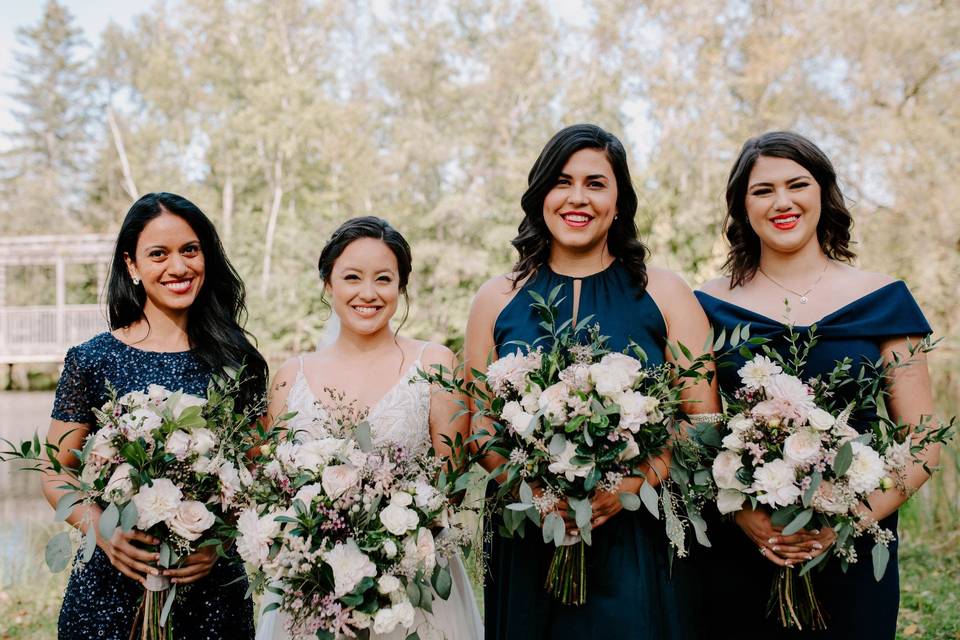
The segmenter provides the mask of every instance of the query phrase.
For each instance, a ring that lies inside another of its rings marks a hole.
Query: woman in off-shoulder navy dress
[[[107,383],[120,394],[145,390],[152,384],[204,397],[212,372],[244,363],[247,380],[241,389],[240,406],[256,402],[265,391],[266,365],[238,323],[243,307],[243,285],[226,258],[212,224],[198,208],[185,199],[167,192],[145,195],[130,208],[119,233],[107,291],[111,333],[104,333],[68,351],[57,390],[48,441],[60,445],[62,464],[76,463],[69,450],[82,448],[83,439],[97,427],[92,410],[107,401]],[[157,542],[142,532],[117,532],[109,539],[99,538],[91,561],[75,567],[69,579],[59,619],[58,638],[75,640],[94,638],[127,640],[137,619],[146,574],[156,572],[157,554],[145,548]],[[235,557],[219,560],[209,548],[189,557],[185,567],[163,572],[181,586],[172,612],[176,637],[193,639],[254,638],[253,614],[242,563]],[[62,492],[63,476],[46,474],[43,484],[44,495],[54,506]],[[71,525],[84,528],[99,519],[99,510],[83,513],[79,507],[67,518]]]
[[[750,336],[769,338],[771,346],[788,357],[787,323],[804,338],[815,323],[816,344],[809,353],[803,373],[805,379],[831,372],[836,362],[850,357],[854,376],[868,363],[891,358],[894,351],[907,358],[910,344],[932,331],[904,282],[862,271],[848,265],[854,256],[849,247],[850,216],[844,204],[831,163],[815,145],[797,134],[775,131],[747,141],[731,173],[727,189],[728,216],[724,227],[731,246],[726,265],[729,277],[712,281],[695,294],[717,330],[750,324]],[[785,538],[771,525],[767,511],[745,508],[733,520],[711,530],[714,546],[706,556],[706,572],[715,586],[710,604],[717,637],[784,637],[876,640],[895,637],[899,597],[899,581],[896,539],[890,544],[891,559],[880,581],[873,576],[870,536],[860,537],[855,546],[859,560],[842,573],[839,561],[831,560],[815,572],[814,583],[828,627],[826,631],[785,631],[765,613],[773,576],[785,563],[794,566],[827,551],[836,538],[832,530],[806,531]],[[922,354],[908,367],[896,371],[892,378],[887,409],[892,417],[913,424],[933,411],[930,383]],[[893,489],[870,497],[870,514],[884,528],[896,533],[897,509],[907,496]],[[727,365],[718,367],[721,390],[730,394],[740,386],[737,371],[745,360],[738,352],[723,356]],[[928,475],[916,464],[907,475],[907,485],[916,489]],[[873,416],[861,415],[851,423],[862,430]],[[935,447],[923,453],[933,465],[939,452]]]
[[[632,340],[644,349],[652,366],[664,361],[666,339],[702,346],[708,330],[706,319],[686,283],[668,271],[647,267],[634,223],[637,200],[632,188],[623,147],[615,137],[594,125],[577,125],[560,131],[546,146],[530,173],[529,188],[521,200],[526,214],[514,243],[520,255],[514,274],[486,282],[474,300],[467,329],[466,354],[467,368],[485,369],[488,356],[499,357],[517,349],[514,340],[529,344],[545,335],[529,294],[535,292],[546,298],[557,286],[561,287],[560,321],[591,316],[614,350],[626,350]],[[587,557],[587,594],[584,606],[566,606],[554,600],[543,588],[554,546],[545,544],[538,530],[528,530],[523,538],[500,537],[497,517],[487,524],[490,536],[488,574],[485,584],[485,637],[498,640],[545,640],[607,638],[654,640],[699,637],[694,610],[698,589],[685,562],[677,559],[670,568],[670,553],[661,523],[644,511],[623,512],[616,494],[598,493],[593,499],[595,529]],[[686,392],[690,413],[717,411],[716,391],[704,384]],[[637,492],[644,481],[656,481],[652,472],[648,478],[626,478],[619,490]],[[484,464],[492,469],[502,461],[489,458]],[[665,460],[657,460],[661,475],[666,472]]]

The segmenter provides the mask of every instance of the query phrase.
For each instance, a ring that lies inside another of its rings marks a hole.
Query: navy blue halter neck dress
[[[505,538],[498,534],[498,518],[488,524],[493,533],[488,543],[489,571],[485,585],[485,630],[487,640],[550,640],[612,638],[627,640],[681,639],[691,637],[692,616],[686,615],[689,580],[682,562],[674,562],[671,575],[669,551],[661,523],[644,510],[634,512],[622,511],[594,531],[592,546],[587,549],[587,602],[581,607],[563,605],[553,599],[543,588],[554,546],[544,544],[539,530],[528,527],[524,538]],[[647,292],[639,297],[626,269],[617,261],[601,272],[581,278],[578,319],[592,315],[612,350],[625,351],[631,340],[639,344],[649,356],[649,365],[663,363],[666,327],[659,309]],[[561,321],[573,316],[573,278],[555,273],[544,266],[526,283],[499,315],[494,328],[494,337],[500,357],[519,348],[509,342],[518,341],[529,344],[544,335],[539,316],[530,307],[532,290],[545,297],[558,285],[562,285]]]
[[[211,373],[190,351],[169,353],[145,351],[127,345],[109,333],[103,333],[68,351],[57,389],[52,418],[60,421],[91,425],[91,431],[96,429],[92,408],[102,406],[109,397],[105,383],[109,382],[120,396],[132,391],[145,391],[151,383],[199,396],[205,396]],[[76,564],[71,572],[58,622],[58,640],[85,640],[91,638],[107,640],[128,640],[144,593],[143,587],[114,568],[105,554],[98,546],[87,565]],[[252,600],[246,594],[248,584],[242,562],[232,551],[229,557],[218,560],[209,574],[195,583],[180,586],[172,611],[175,637],[190,640],[253,639],[254,633]]]
[[[713,613],[708,616],[716,623],[717,637],[764,638],[806,638],[848,640],[891,640],[895,637],[899,600],[899,576],[897,560],[897,539],[890,544],[891,559],[881,580],[875,581],[870,552],[873,544],[871,536],[863,536],[856,543],[858,562],[850,565],[844,574],[838,561],[832,557],[813,578],[828,627],[826,631],[785,632],[775,620],[766,618],[766,606],[770,588],[777,567],[759,555],[755,546],[733,522],[724,522],[710,530],[713,548],[700,558],[711,595],[708,607]],[[925,336],[932,330],[904,282],[896,280],[832,312],[816,323],[817,343],[810,352],[803,378],[813,377],[831,371],[838,360],[848,357],[853,361],[852,375],[857,375],[865,362],[876,361],[881,357],[880,345],[883,341],[906,336]],[[697,291],[698,300],[717,331],[749,323],[751,335],[772,339],[771,346],[786,356],[785,325],[761,314]],[[735,365],[718,368],[719,385],[724,392],[732,393],[740,384],[737,371],[745,361],[737,352],[724,357]],[[896,534],[897,512],[879,523]],[[794,329],[804,338],[810,326],[799,326]]]

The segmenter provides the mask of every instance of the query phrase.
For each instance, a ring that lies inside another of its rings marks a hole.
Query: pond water
[[[0,463],[0,588],[29,578],[30,574],[43,564],[42,549],[54,528],[53,511],[41,494],[39,473],[19,470],[16,463]],[[54,396],[49,392],[0,392],[0,437],[15,443],[31,438],[36,431],[43,437],[49,424],[49,415]]]

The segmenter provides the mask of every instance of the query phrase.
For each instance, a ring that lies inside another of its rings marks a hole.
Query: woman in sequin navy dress
[[[486,368],[487,361],[517,348],[511,341],[530,343],[543,334],[539,318],[531,308],[530,291],[546,297],[555,286],[562,286],[561,320],[592,315],[613,350],[625,350],[632,340],[644,348],[652,366],[665,360],[665,340],[703,346],[708,330],[707,321],[688,286],[674,273],[645,265],[646,251],[638,238],[634,220],[637,204],[622,144],[614,136],[594,125],[576,125],[560,131],[546,146],[531,171],[522,204],[526,215],[513,242],[520,255],[513,274],[490,279],[479,291],[471,309],[466,338],[467,371]],[[524,538],[501,538],[496,521],[490,522],[489,575],[485,583],[485,633],[490,640],[546,640],[606,638],[613,636],[628,640],[658,640],[696,637],[696,587],[686,562],[677,559],[671,568],[663,524],[644,511],[623,512],[616,493],[598,492],[593,498],[593,542],[588,555],[588,594],[585,606],[566,606],[552,599],[543,586],[553,547],[543,543],[538,531],[528,532]],[[717,411],[717,393],[705,384],[685,391],[690,414]],[[657,481],[652,471],[647,478],[625,478],[619,490],[637,492],[644,481]],[[657,458],[658,472],[664,475],[669,461]],[[484,464],[492,469],[501,462],[491,457]]]
[[[772,132],[747,141],[728,180],[725,231],[731,246],[725,266],[728,276],[708,282],[697,295],[711,322],[728,330],[749,323],[752,335],[772,339],[771,346],[787,354],[784,333],[789,322],[803,335],[815,323],[818,342],[809,354],[803,377],[814,377],[832,370],[835,362],[849,356],[854,362],[854,376],[865,361],[889,360],[894,352],[906,356],[909,344],[932,331],[904,282],[849,266],[854,256],[849,246],[851,220],[829,159],[811,141],[790,132]],[[824,631],[787,632],[765,614],[771,580],[780,565],[797,565],[828,550],[836,537],[832,530],[806,531],[785,538],[772,526],[767,510],[745,507],[727,525],[712,529],[713,547],[708,554],[709,573],[722,589],[714,589],[710,619],[717,637],[763,638],[779,637],[881,640],[895,638],[899,593],[896,540],[890,545],[891,559],[880,582],[873,577],[869,535],[855,545],[859,559],[844,574],[833,560],[813,577],[828,629]],[[913,424],[934,410],[925,358],[919,354],[908,368],[898,369],[890,381],[889,416]],[[896,489],[871,495],[869,516],[895,533],[898,508],[907,497]],[[731,366],[718,368],[721,388],[730,393],[738,387],[737,370],[744,362],[739,353],[729,356]],[[915,490],[929,477],[918,464],[906,476],[907,485]],[[923,453],[929,465],[934,467],[940,452],[935,447]]]
[[[243,284],[228,261],[212,223],[193,203],[171,193],[155,193],[142,196],[128,211],[118,237],[107,290],[111,330],[69,350],[57,390],[48,441],[60,444],[60,452],[81,448],[85,438],[96,426],[91,410],[107,400],[106,382],[122,394],[157,384],[203,397],[212,371],[243,363],[248,376],[239,399],[241,405],[257,401],[265,393],[266,365],[239,324],[245,310]],[[138,615],[146,573],[157,573],[158,554],[148,548],[158,542],[140,531],[118,531],[108,540],[97,535],[97,548],[89,564],[75,566],[69,580],[59,618],[58,637],[62,640],[101,638],[111,640],[128,640]],[[208,548],[189,557],[183,568],[162,571],[181,587],[173,610],[177,637],[202,640],[253,638],[252,600],[244,596],[248,585],[239,559],[220,559]],[[63,492],[63,476],[46,474],[42,491],[53,506]],[[95,532],[100,510],[84,514],[78,507],[67,520],[72,526],[83,527],[92,520]],[[63,464],[76,464],[71,453],[60,454]]]

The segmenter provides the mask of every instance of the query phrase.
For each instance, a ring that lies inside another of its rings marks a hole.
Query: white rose
[[[747,488],[744,484],[737,479],[736,473],[742,466],[740,455],[730,451],[723,451],[718,454],[713,463],[712,468],[714,478],[718,488],[723,489],[743,490]]]
[[[356,610],[354,610],[350,613],[351,619],[351,625],[356,629],[366,629],[370,628],[373,622],[373,617],[369,614]]]
[[[628,380],[627,386],[633,386],[640,378],[642,374],[642,363],[637,359],[622,353],[608,353],[602,357],[599,364],[615,369],[625,375]]]
[[[552,462],[548,465],[548,469],[551,473],[564,475],[568,481],[572,482],[577,477],[586,477],[593,468],[592,464],[582,466],[574,464],[572,460],[576,455],[576,445],[568,440],[564,450],[559,455],[554,457]]]
[[[745,387],[749,389],[758,389],[764,386],[773,376],[782,373],[782,368],[766,356],[758,355],[746,363],[742,368],[737,371]]]
[[[811,429],[802,429],[792,434],[785,439],[783,451],[787,461],[794,465],[798,465],[815,462],[821,452],[821,438],[819,433]]]
[[[155,384],[148,385],[146,396],[149,400],[157,404],[163,402],[171,393],[163,386]]]
[[[796,478],[794,468],[782,459],[776,459],[761,466],[754,472],[754,485],[758,492],[757,500],[772,507],[791,505],[802,494],[795,482]]]
[[[420,528],[415,535],[411,534],[404,542],[404,566],[412,572],[421,567],[427,576],[432,572],[436,564],[436,549],[434,537],[429,529]]]
[[[218,477],[221,483],[221,489],[220,496],[222,505],[225,506],[231,503],[236,495],[242,491],[242,488],[238,471],[232,462],[228,461],[224,461],[220,466],[217,472]]]
[[[843,494],[834,483],[824,480],[819,485],[811,501],[812,506],[819,512],[835,514],[842,514],[846,513],[855,501],[850,501],[846,500]]]
[[[419,518],[416,512],[393,502],[380,512],[379,518],[387,530],[394,535],[402,535],[408,531],[417,527],[419,523]]]
[[[114,434],[113,430],[102,429],[91,436],[93,439],[93,444],[90,451],[90,456],[98,459],[97,462],[104,463],[108,462],[114,458],[117,454],[117,450],[113,445],[111,441]]]
[[[192,449],[193,443],[189,434],[182,430],[177,430],[169,435],[164,447],[167,453],[174,455],[177,460],[182,461],[186,459],[190,454]]]
[[[409,493],[405,491],[396,491],[391,496],[391,503],[395,504],[402,507],[407,507],[413,504],[413,496]]]
[[[331,499],[335,500],[358,483],[360,476],[358,470],[351,465],[343,464],[339,465],[333,465],[325,467],[321,476],[321,481],[325,492]]]
[[[722,438],[722,444],[723,448],[735,452],[739,452],[744,448],[745,444],[739,431],[732,431]]]
[[[175,418],[179,418],[186,408],[196,406],[202,406],[206,404],[206,400],[203,398],[184,393],[180,393],[175,405],[170,408]]]
[[[302,486],[297,492],[294,497],[294,501],[299,500],[305,507],[309,508],[312,503],[314,498],[326,492],[324,488],[320,483],[313,483]]]
[[[643,425],[653,422],[659,422],[662,417],[659,412],[659,399],[651,396],[646,396],[639,392],[631,391],[626,391],[617,395],[615,399],[621,409],[620,426],[636,433]]]
[[[396,628],[400,617],[398,611],[393,607],[386,607],[378,610],[374,615],[374,619],[372,629],[375,634],[389,634]]]
[[[209,511],[203,503],[196,501],[182,501],[174,514],[175,515],[166,522],[173,533],[186,540],[193,541],[197,539],[215,523],[215,515]]]
[[[750,430],[754,427],[754,423],[752,419],[741,413],[739,413],[730,418],[727,425],[731,431],[741,434]]]
[[[583,392],[590,392],[592,385],[590,378],[590,370],[589,365],[581,363],[569,366],[559,374],[559,378],[568,384],[572,389]]]
[[[527,374],[538,369],[542,361],[542,356],[539,351],[534,351],[525,355],[515,352],[500,358],[489,365],[486,375],[486,381],[491,390],[498,395],[504,395],[512,388],[520,393],[525,387]]]
[[[401,588],[401,582],[396,576],[387,574],[380,577],[377,582],[377,589],[380,594],[387,595]]]
[[[134,441],[141,437],[148,442],[152,441],[152,431],[162,426],[162,418],[153,411],[145,409],[139,409],[122,415],[120,419],[120,427],[123,434],[128,440]]]
[[[201,474],[206,474],[215,473],[218,468],[215,462],[211,459],[206,457],[200,456],[193,463],[191,467],[194,472]]]
[[[432,486],[422,481],[416,483],[416,492],[414,496],[414,500],[417,507],[427,510],[433,510],[438,508],[443,505],[444,497]]]
[[[295,466],[302,469],[317,471],[333,459],[347,454],[349,450],[346,440],[335,438],[321,438],[303,443],[298,446],[294,455]]]
[[[237,523],[238,535],[236,541],[237,551],[243,560],[259,568],[267,561],[273,539],[280,531],[281,523],[276,521],[277,513],[269,513],[260,517],[254,509],[247,509],[240,514]]]
[[[377,573],[376,565],[358,548],[356,542],[351,539],[344,543],[337,543],[332,550],[324,552],[322,556],[325,562],[331,567],[334,578],[334,595],[338,598],[354,590],[364,577],[375,577]]]
[[[858,494],[869,493],[878,487],[885,472],[883,461],[878,453],[870,447],[860,442],[852,441],[851,445],[853,449],[853,459],[851,465],[844,475],[851,489]]]
[[[602,362],[590,365],[589,369],[590,377],[596,390],[601,396],[612,398],[632,385],[630,374],[623,369],[614,365],[604,364]]]
[[[534,413],[539,409],[538,400],[543,390],[536,384],[531,382],[526,385],[525,393],[523,394],[519,403],[523,410],[529,413]]]
[[[818,431],[828,431],[836,422],[835,418],[828,412],[819,408],[813,408],[808,415],[808,421],[811,427]]]
[[[193,430],[192,435],[194,449],[199,455],[203,456],[210,452],[217,443],[216,437],[211,430],[202,427]]]
[[[501,414],[504,420],[506,420],[513,431],[524,439],[530,439],[536,428],[536,423],[532,414],[525,412],[518,402],[513,401],[505,404]]]
[[[284,441],[277,445],[274,454],[274,459],[286,468],[297,468],[296,459],[297,452],[300,446],[296,443],[288,441]]]
[[[618,459],[621,461],[625,461],[630,460],[640,455],[640,450],[638,445],[634,438],[628,436],[627,441],[627,447],[619,454]]]
[[[389,559],[391,559],[395,557],[398,551],[397,545],[394,541],[390,539],[386,539],[382,544],[383,551],[385,556]]]
[[[166,521],[173,517],[182,500],[181,490],[168,479],[162,478],[153,481],[152,486],[148,485],[142,486],[137,494],[132,497],[137,509],[138,517],[136,528],[142,531],[146,531],[151,527],[159,522]]]
[[[133,496],[134,487],[129,473],[133,470],[130,464],[124,463],[117,466],[104,489],[104,495],[109,501],[121,503],[129,500]]]
[[[740,510],[746,497],[744,493],[735,489],[721,489],[718,493],[716,500],[717,508],[721,514],[726,514],[735,512]]]
[[[538,399],[538,407],[542,410],[545,417],[551,424],[562,424],[567,418],[566,402],[570,394],[570,388],[565,382],[558,382],[546,388],[540,395]]]

